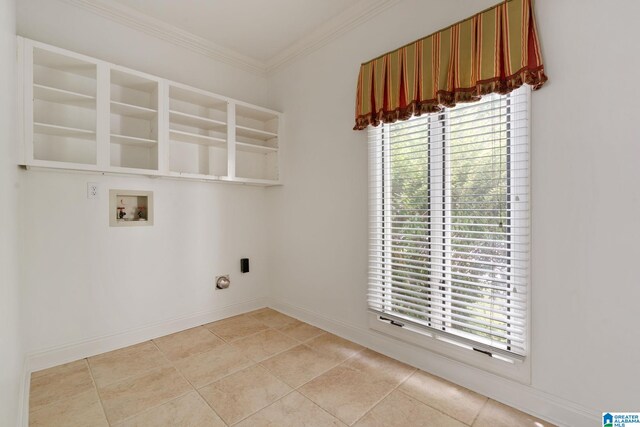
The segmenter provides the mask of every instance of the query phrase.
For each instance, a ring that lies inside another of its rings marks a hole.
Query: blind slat
[[[516,331],[512,331],[512,334],[507,334],[507,332],[496,326],[492,329],[488,327],[487,328],[475,325],[476,322],[469,318],[464,323],[451,317],[442,320],[434,317],[428,308],[419,306],[405,302],[403,306],[399,307],[399,312],[404,313],[408,312],[421,317],[423,316],[430,317],[429,321],[435,323],[440,322],[454,325],[470,329],[478,333],[487,335],[494,339],[500,339],[509,340],[516,343],[523,341],[520,334]],[[425,311],[416,310],[417,307]]]
[[[491,292],[477,291],[472,292],[475,295],[468,295],[464,293],[454,292],[457,289],[451,289],[447,288],[443,289],[436,285],[430,285],[427,283],[419,285],[415,284],[411,284],[395,281],[395,279],[389,279],[394,285],[398,285],[402,289],[412,289],[419,292],[424,291],[428,289],[449,295],[455,295],[460,297],[461,301],[466,299],[475,298],[474,301],[481,302],[486,300],[479,297],[495,298]],[[508,302],[502,304],[502,309],[518,311],[526,303],[526,299],[520,298],[518,296],[510,298]],[[380,279],[373,276],[371,290],[376,288],[383,290],[389,290]]]
[[[509,274],[520,277],[527,277],[527,270],[524,268],[519,268],[507,262],[498,262],[473,259],[458,258],[454,256],[449,256],[446,252],[434,253],[430,252],[419,257],[415,256],[411,258],[394,256],[395,257],[386,257],[384,261],[380,261],[373,259],[369,261],[369,265],[374,266],[383,266],[391,264],[396,265],[400,267],[404,266],[417,269],[433,269],[433,267],[459,269],[466,269],[470,271],[491,273],[500,268],[509,268]],[[442,262],[433,262],[434,259]]]
[[[485,273],[489,274],[494,273],[506,274],[513,277],[522,278],[527,278],[526,272],[522,273],[508,264],[486,263],[475,262],[475,260],[467,260],[456,258],[429,256],[429,259],[443,260],[446,263],[429,261],[426,262],[409,259],[400,259],[396,258],[386,259],[384,263],[378,263],[373,260],[369,261],[371,266],[381,266],[385,267],[390,266],[397,267],[400,269],[406,268],[421,271],[432,271],[438,269],[442,270],[447,269],[452,270],[447,273],[456,276],[463,276],[473,278],[484,279],[485,277],[476,273]],[[494,269],[475,267],[469,265],[481,265],[484,267],[497,267]],[[510,271],[500,272],[496,269],[501,267]],[[459,272],[463,270],[477,274]]]
[[[492,253],[469,252],[458,249],[470,247],[476,249],[477,247],[473,246],[455,245],[457,249],[454,255],[451,255],[451,249],[441,249],[433,247],[433,243],[428,249],[424,249],[420,252],[415,252],[399,251],[394,247],[390,248],[377,246],[371,248],[371,259],[376,255],[380,256],[384,251],[386,258],[392,259],[396,257],[400,259],[404,257],[423,258],[427,259],[432,256],[438,256],[438,254],[442,254],[452,260],[458,260],[457,256],[473,255],[475,257],[490,258],[493,260],[491,261],[482,260],[474,258],[476,263],[485,263],[492,266],[494,261],[496,265],[503,265],[500,261],[512,261],[512,255],[507,256],[495,254],[498,252],[511,251],[509,247],[502,248],[484,247],[478,248],[478,250],[491,251]]]
[[[423,301],[428,297],[434,300],[454,304],[460,305],[477,303],[480,304],[486,304],[491,302],[490,297],[483,298],[475,296],[471,296],[458,293],[453,293],[449,290],[445,291],[431,288],[422,288],[418,291],[410,288],[399,288],[393,292],[414,296]],[[520,319],[525,319],[524,315],[515,309],[520,307],[516,304],[510,304],[506,308],[504,305],[494,306],[490,309],[485,309],[485,311],[491,311],[495,313]],[[382,286],[373,286],[369,289],[369,293],[377,293],[383,297],[389,293],[389,289]],[[423,292],[429,292],[428,296]],[[440,306],[445,307],[442,303]]]
[[[521,322],[507,316],[502,317],[488,313],[482,314],[469,310],[434,303],[417,299],[412,301],[411,298],[401,296],[394,294],[383,296],[388,304],[397,304],[405,311],[409,310],[420,313],[428,313],[429,321],[447,323],[454,322],[459,325],[473,325],[479,331],[496,336],[503,337],[507,335],[516,336],[522,335],[524,331],[524,323]],[[368,299],[375,299],[379,297],[377,294],[369,294]],[[518,323],[520,327],[516,326]]]
[[[391,269],[392,273],[388,273],[388,269],[374,266],[370,266],[370,276],[378,276],[382,278],[389,277],[395,277],[400,279],[409,280],[445,287],[455,288],[460,290],[471,291],[475,289],[489,289],[500,292],[514,292],[511,288],[519,284],[513,280],[502,280],[486,278],[483,283],[475,282],[471,280],[453,279],[449,277],[445,277],[443,271],[430,271],[431,275],[419,273],[410,273],[397,269]]]

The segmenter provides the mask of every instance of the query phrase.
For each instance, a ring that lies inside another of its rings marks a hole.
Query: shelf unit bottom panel
[[[208,176],[226,176],[228,172],[227,168],[228,162],[227,147],[209,146],[171,141],[169,162],[171,172],[201,175]]]
[[[69,164],[78,163],[84,165],[96,165],[97,159],[97,142],[81,138],[69,137],[62,133],[59,134],[34,134],[33,145],[33,154],[34,160],[58,162],[71,163]]]
[[[158,153],[157,146],[149,147],[139,145],[121,144],[114,144],[112,143],[110,147],[110,164],[112,167],[123,168],[127,168],[158,171]]]
[[[267,153],[259,152],[236,151],[236,176],[243,178],[252,179],[277,181],[279,178],[278,159],[278,155],[277,151]]]

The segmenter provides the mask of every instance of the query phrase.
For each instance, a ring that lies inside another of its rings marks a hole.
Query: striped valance
[[[412,116],[438,111],[443,107],[451,107],[460,102],[478,101],[482,95],[490,93],[508,93],[526,83],[538,90],[546,81],[532,7],[531,0],[508,0],[479,14],[361,65],[357,89],[355,130],[361,130],[368,126],[405,120]]]

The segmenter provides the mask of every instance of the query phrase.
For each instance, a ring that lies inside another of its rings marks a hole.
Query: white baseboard
[[[25,369],[27,376],[36,371],[70,362],[139,343],[232,316],[268,306],[268,298],[258,298],[252,300],[218,308],[212,311],[201,312],[160,322],[107,335],[83,340],[35,352],[28,353],[26,357]]]
[[[27,359],[25,356],[23,363],[23,369],[21,385],[20,392],[19,390],[20,396],[19,401],[17,426],[28,427],[28,413],[29,401],[30,379],[30,373],[26,370],[27,363]]]
[[[381,353],[443,378],[498,401],[560,426],[568,426],[575,427],[599,425],[600,416],[597,411],[588,409],[578,404],[523,384],[495,375],[431,352],[366,328],[360,328],[332,319],[310,310],[287,303],[281,300],[273,300],[270,306],[275,309]]]

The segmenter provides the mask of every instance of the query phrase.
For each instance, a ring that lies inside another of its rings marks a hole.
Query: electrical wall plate
[[[243,273],[247,273],[250,271],[249,268],[249,259],[247,258],[242,258],[241,261],[241,272]]]
[[[94,199],[98,198],[99,185],[96,183],[88,182],[87,185],[87,198],[90,199]]]

